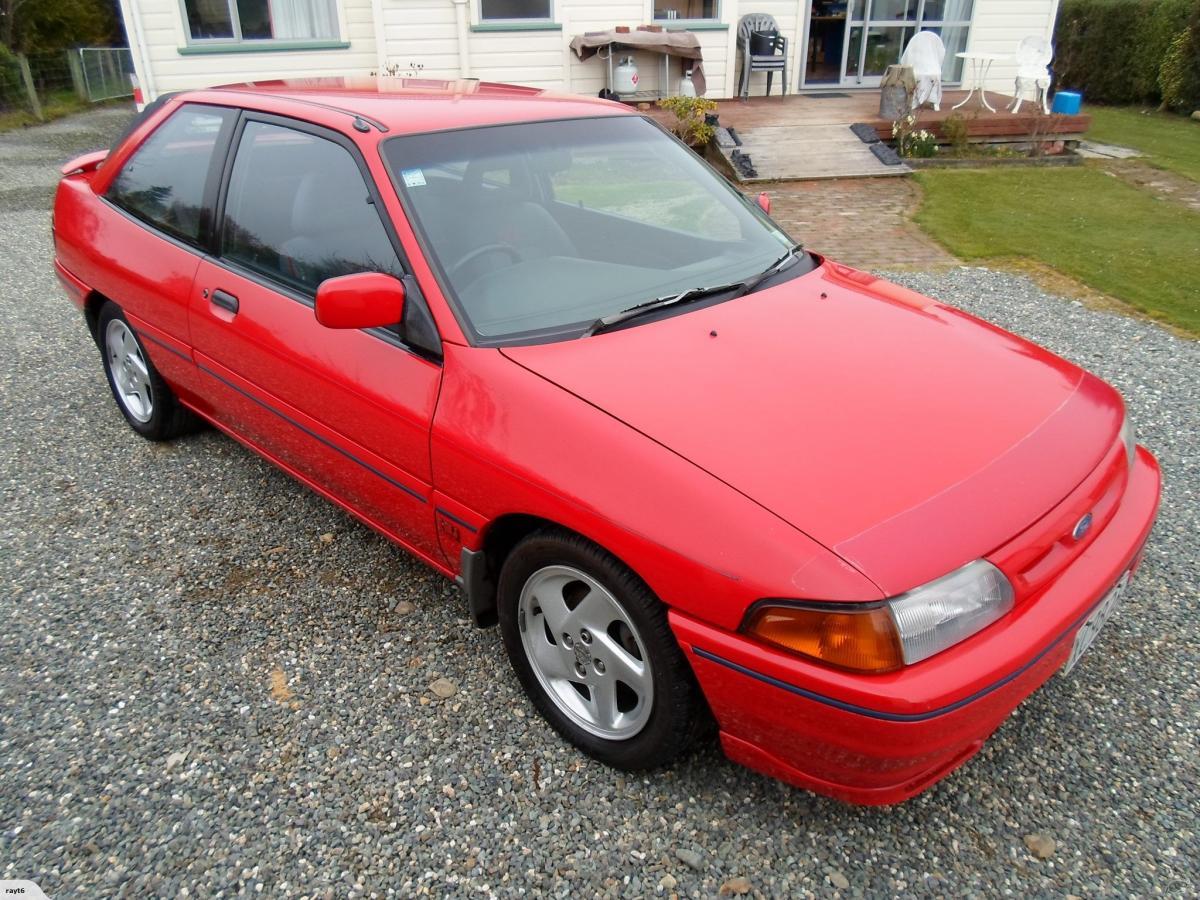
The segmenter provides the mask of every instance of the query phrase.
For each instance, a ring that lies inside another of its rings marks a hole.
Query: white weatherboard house
[[[753,13],[771,14],[789,43],[789,93],[876,87],[886,66],[897,61],[908,38],[919,29],[939,31],[948,49],[944,80],[952,85],[962,78],[962,62],[953,55],[959,51],[998,54],[987,82],[988,89],[1011,91],[1016,68],[1013,53],[1022,37],[1052,34],[1059,0],[611,0],[193,0],[119,0],[138,76],[146,101],[164,92],[242,81],[365,75],[382,72],[436,80],[481,79],[594,95],[606,84],[607,65],[596,56],[583,63],[569,49],[571,38],[586,32],[651,23],[695,33],[702,47],[709,98],[727,98],[737,95],[737,26],[740,16]],[[659,83],[660,57],[635,53],[644,89],[674,93],[685,63],[674,58],[665,91]],[[751,93],[762,93],[766,75],[755,74]]]

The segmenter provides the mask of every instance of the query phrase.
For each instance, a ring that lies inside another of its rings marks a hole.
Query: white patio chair
[[[1016,53],[1018,72],[1015,80],[1014,101],[1010,109],[1014,113],[1018,112],[1024,99],[1031,94],[1034,102],[1040,102],[1045,113],[1049,115],[1048,93],[1051,81],[1049,66],[1053,58],[1053,47],[1045,37],[1032,35],[1026,37],[1019,43]]]
[[[913,97],[913,109],[918,108],[926,102],[932,103],[934,110],[939,110],[942,97],[942,74],[946,52],[945,47],[939,35],[931,31],[920,31],[911,38],[901,57],[901,65],[911,66],[916,82],[916,87]]]

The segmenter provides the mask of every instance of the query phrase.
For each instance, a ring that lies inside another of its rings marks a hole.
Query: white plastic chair
[[[1045,113],[1049,114],[1048,94],[1051,78],[1048,67],[1053,58],[1053,47],[1047,39],[1041,36],[1032,35],[1026,37],[1019,43],[1016,53],[1018,72],[1015,80],[1014,101],[1010,109],[1014,113],[1018,112],[1024,99],[1031,94],[1034,102],[1040,102]]]
[[[917,83],[913,99],[914,110],[927,102],[932,103],[934,110],[939,110],[942,97],[942,74],[946,52],[945,47],[939,35],[931,31],[919,31],[908,43],[901,58],[901,65],[911,67]]]

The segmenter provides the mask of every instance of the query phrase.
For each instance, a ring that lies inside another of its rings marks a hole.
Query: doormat
[[[855,123],[850,126],[850,130],[865,143],[870,144],[877,143],[880,139],[877,131],[874,126],[864,123]]]
[[[852,95],[845,93],[832,92],[830,93],[822,93],[804,94],[803,96],[810,99],[821,99],[848,98]]]
[[[884,165],[893,166],[902,164],[902,161],[893,149],[887,145],[880,142],[869,145],[869,149]]]

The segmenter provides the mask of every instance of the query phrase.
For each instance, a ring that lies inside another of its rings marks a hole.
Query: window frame
[[[255,122],[286,128],[331,141],[347,151],[359,171],[385,233],[396,255],[402,274],[399,278],[406,290],[404,319],[397,329],[383,328],[365,329],[367,333],[438,365],[442,362],[441,337],[430,309],[413,274],[413,268],[383,201],[383,197],[358,144],[344,133],[301,119],[251,109],[241,108],[226,148],[212,220],[213,224],[209,247],[211,262],[237,275],[315,310],[315,296],[223,255],[226,200],[238,149],[247,124]],[[414,318],[422,320],[419,324],[430,331],[435,347],[409,341],[405,336]]]
[[[969,18],[926,18],[927,0],[916,0],[912,15],[901,20],[876,18],[875,1],[871,0],[869,18],[865,6],[856,20],[853,7],[848,12],[846,42],[843,53],[848,54],[853,41],[852,30],[858,27],[862,32],[861,41],[866,42],[872,28],[891,28],[903,32],[912,31],[901,45],[901,53],[910,38],[921,31],[936,29],[940,39],[946,29],[957,28],[965,29],[965,39],[962,52],[967,52],[970,48],[975,19],[977,12],[978,0],[972,0]],[[965,68],[964,61],[959,60],[950,63],[958,69],[956,77],[943,79],[943,85],[962,85]],[[860,46],[859,69],[866,52]],[[864,75],[860,78],[876,78],[881,76]],[[846,76],[850,77],[851,73],[847,70]],[[858,0],[865,4],[868,0]],[[952,55],[948,61],[956,59]]]
[[[712,16],[668,18],[657,18],[655,14],[656,0],[649,0],[648,20],[653,24],[662,25],[669,30],[687,30],[690,25],[710,26],[715,24],[724,22],[723,17],[722,0],[713,0],[714,11]]]
[[[123,158],[121,167],[105,187],[102,199],[110,206],[161,236],[187,249],[208,252],[212,247],[222,180],[222,171],[239,124],[239,109],[215,104],[186,101],[166,113],[148,133]],[[164,126],[190,108],[209,110],[229,118],[222,125],[213,146],[201,200],[201,216],[197,238],[193,239],[172,231],[121,203],[112,194],[122,172],[137,156],[154,136],[160,133]]]
[[[334,43],[340,46],[345,27],[342,13],[341,0],[324,0],[331,6],[336,26],[336,33],[325,37],[303,38],[243,38],[237,0],[225,0],[229,12],[233,36],[227,37],[194,38],[185,0],[177,0],[186,48],[216,48],[230,46],[238,49],[259,48],[266,50],[281,46],[289,48],[303,49],[310,45],[315,48],[327,47]]]
[[[476,27],[518,30],[523,27],[531,27],[536,28],[540,26],[552,25],[556,23],[556,0],[545,0],[548,8],[548,14],[544,17],[540,16],[532,17],[485,18],[483,14],[483,0],[474,0],[473,5],[474,24]]]
[[[957,28],[965,29],[965,39],[963,45],[963,50],[954,52],[969,52],[976,13],[979,0],[972,0],[970,15],[966,20],[960,18],[952,19],[926,19],[925,14],[926,0],[919,0],[916,16],[917,20],[916,33],[922,30],[937,28],[938,37],[944,39],[943,34],[946,29]],[[961,85],[966,68],[965,60],[958,60],[952,56],[957,61],[952,64],[958,68],[957,77],[943,80],[945,85]]]

